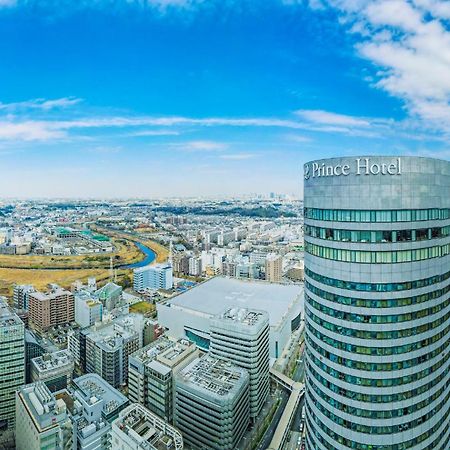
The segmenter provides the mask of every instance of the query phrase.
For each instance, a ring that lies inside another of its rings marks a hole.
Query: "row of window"
[[[316,315],[307,307],[305,309],[307,316],[324,329],[340,335],[359,339],[380,340],[405,338],[418,335],[425,332],[435,329],[447,321],[450,316],[450,312],[439,318],[431,322],[407,329],[380,331],[372,331],[347,328],[327,321],[325,321]]]
[[[319,397],[334,408],[346,414],[350,414],[359,418],[365,418],[377,420],[392,419],[409,415],[414,413],[428,406],[443,395],[444,395],[450,385],[450,380],[445,384],[432,395],[415,404],[410,404],[401,408],[396,409],[378,410],[380,409],[372,410],[358,408],[342,403],[331,397],[324,392],[309,378],[308,383]],[[416,420],[408,422],[403,422],[401,426],[406,427],[410,429],[414,428]],[[384,430],[391,427],[376,427]],[[371,429],[372,427],[368,427],[360,424],[359,426]],[[450,395],[450,390],[445,397],[448,399]],[[378,434],[390,434],[390,432],[384,432],[382,433],[375,433]],[[355,430],[362,432],[370,432],[368,431]],[[433,412],[437,409],[436,407]]]
[[[432,220],[446,220],[450,218],[450,208],[439,209],[437,208],[425,209],[399,210],[353,210],[331,209],[304,208],[304,218],[309,219],[326,221],[349,222],[378,222],[382,223],[397,222],[425,221]]]
[[[380,435],[390,435],[407,431],[419,426],[428,421],[445,406],[450,398],[450,393],[448,393],[443,402],[439,403],[433,410],[412,421],[389,426],[379,426],[365,425],[349,421],[333,413],[323,406],[320,402],[316,401],[314,403],[316,408],[320,410],[325,416],[335,423],[349,430],[365,434]]]
[[[419,241],[443,238],[450,236],[450,226],[402,230],[389,230],[381,231],[359,230],[350,230],[327,228],[305,225],[304,230],[305,235],[320,239],[344,242],[371,243],[387,243],[404,242]]]
[[[350,306],[368,308],[391,308],[415,305],[439,298],[450,292],[450,284],[441,289],[410,297],[406,297],[387,299],[370,299],[356,298],[338,295],[318,288],[307,281],[306,280],[305,285],[309,291],[326,300],[339,304]]]
[[[339,395],[347,398],[351,400],[369,403],[389,403],[402,401],[417,397],[422,394],[427,392],[435,386],[446,377],[450,376],[448,370],[443,371],[440,375],[431,381],[419,387],[409,391],[389,394],[378,395],[352,391],[336,385],[330,382],[319,374],[307,360],[307,370],[311,373],[315,380],[321,383],[325,387]],[[312,357],[316,362],[318,360],[312,356]],[[446,385],[448,385],[449,381],[448,379]]]
[[[450,332],[450,324],[440,332],[431,337],[412,343],[399,346],[387,347],[374,347],[360,346],[336,340],[325,335],[314,328],[309,320],[306,324],[308,330],[319,339],[329,345],[337,349],[356,354],[372,356],[386,356],[397,355],[412,352],[429,346],[440,340]]]
[[[436,246],[419,249],[414,249],[391,251],[369,251],[341,249],[320,246],[305,241],[305,249],[309,254],[326,259],[344,262],[366,264],[382,264],[403,263],[421,261],[436,258],[444,257],[450,254],[450,244],[446,244],[441,246]]]
[[[305,299],[310,306],[321,312],[334,318],[357,323],[379,324],[400,323],[419,319],[433,315],[446,308],[450,303],[450,297],[439,304],[428,308],[403,314],[391,315],[365,315],[352,313],[342,310],[338,310],[325,306],[322,304],[317,302],[305,293]],[[450,292],[450,285],[445,289]],[[379,301],[374,300],[370,302],[376,303]],[[358,301],[361,299],[349,299]],[[388,299],[386,302],[390,302]]]
[[[448,348],[449,341],[447,340],[439,347],[429,353],[408,360],[384,362],[381,363],[358,361],[339,356],[329,352],[318,345],[306,333],[306,340],[315,351],[332,362],[348,368],[366,371],[395,371],[415,367],[415,366],[426,362],[434,358]],[[369,384],[369,386],[386,387],[417,381],[417,373],[400,378],[394,379],[379,379],[373,380],[374,384]],[[362,384],[362,379],[358,377],[349,377],[355,381],[346,381],[353,384]],[[336,374],[343,375],[338,372],[336,370]],[[426,371],[422,371],[424,374]]]
[[[305,267],[305,274],[312,279],[326,285],[343,289],[366,292],[395,292],[405,290],[417,289],[433,285],[448,280],[450,277],[450,271],[447,272],[441,275],[437,275],[423,279],[406,282],[390,283],[359,283],[351,281],[346,281],[324,276],[316,273]]]
[[[424,433],[412,439],[402,443],[397,444],[375,445],[368,443],[359,443],[339,435],[324,424],[320,420],[315,414],[307,414],[308,421],[313,420],[318,426],[308,426],[308,438],[315,438],[328,450],[335,450],[335,446],[332,445],[322,437],[317,428],[321,430],[327,434],[332,439],[342,445],[354,450],[406,450],[416,446],[427,439],[438,431],[447,420],[450,414],[450,408],[446,412],[434,426]],[[444,434],[439,434],[437,438],[427,446],[422,448],[422,450],[448,450],[447,444],[450,442],[450,435],[443,443],[442,441]],[[308,397],[306,402],[310,403]],[[312,407],[308,404],[309,409]]]

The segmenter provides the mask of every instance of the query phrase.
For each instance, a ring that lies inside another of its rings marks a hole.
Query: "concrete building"
[[[13,304],[16,309],[21,309],[28,310],[29,299],[28,297],[30,292],[35,292],[35,288],[31,285],[15,285],[13,289]]]
[[[270,338],[270,358],[276,358],[280,356],[292,333],[300,325],[301,313],[303,306],[303,286],[295,285],[284,285],[259,281],[254,281],[220,277],[215,277],[169,300],[165,304],[157,303],[158,319],[159,323],[168,330],[170,335],[179,338],[186,337],[196,343],[199,348],[208,350],[210,341],[210,320],[228,308],[242,308],[263,310],[269,312]]]
[[[265,280],[270,282],[277,283],[281,282],[282,280],[283,259],[282,256],[272,253],[267,255],[265,262]]]
[[[162,419],[139,404],[133,404],[120,412],[119,418],[112,423],[112,444],[114,450],[181,450],[184,448],[182,434],[177,430]]]
[[[449,303],[450,271],[450,162],[414,157],[371,156],[328,159],[306,163],[304,172],[306,359],[307,364],[306,395],[307,448],[320,450],[379,449],[443,450],[450,448],[450,307]]]
[[[57,286],[53,286],[50,291],[46,293],[38,292],[32,292],[28,294],[29,302],[29,318],[31,327],[41,334],[55,325],[64,324],[74,321],[75,317],[74,304],[74,297],[72,292],[63,289]]]
[[[24,325],[17,315],[10,310],[6,302],[0,299],[0,436],[4,431],[14,431],[15,407],[15,392],[19,387],[25,383],[25,332]]]
[[[161,289],[170,290],[173,286],[173,270],[171,264],[156,264],[134,269],[133,274],[133,287],[136,292],[140,292],[149,289],[153,289],[157,290]]]
[[[54,392],[65,388],[71,384],[74,368],[74,358],[68,350],[62,350],[52,353],[46,353],[31,360],[31,378],[32,382],[40,381],[44,382],[51,392]]]
[[[20,387],[16,395],[16,423],[15,427],[16,433],[16,450],[64,449],[65,443],[70,442],[71,434],[71,424],[67,414],[66,404],[61,399],[57,400],[54,395],[48,389],[43,382],[39,382]]]
[[[16,425],[16,442],[17,450],[54,450],[58,449],[85,450],[111,450],[111,423],[129,403],[127,398],[95,374],[88,374],[74,380],[73,387],[52,393],[43,382],[37,382],[21,387],[16,398],[16,412],[18,419]]]
[[[127,314],[109,322],[89,327],[78,332],[74,331],[68,334],[68,347],[83,372],[97,373],[115,388],[125,384],[128,378],[128,356],[143,346],[144,317],[139,314]]]
[[[255,421],[262,409],[269,393],[269,318],[267,312],[253,309],[231,308],[211,320],[210,329],[210,354],[215,357],[229,360],[234,364],[247,370],[249,374],[250,417]]]
[[[129,397],[131,401],[140,403],[150,410],[170,423],[173,423],[173,377],[177,373],[199,355],[195,345],[186,339],[176,340],[170,337],[162,336],[154,342],[132,354],[129,358],[129,377],[128,381]]]
[[[80,291],[75,294],[75,320],[80,327],[83,328],[88,327],[93,325],[97,322],[101,322],[103,317],[103,303],[99,300],[86,291]]]
[[[233,365],[227,361],[207,356],[195,360],[175,376],[175,424],[180,430],[186,443],[195,449],[224,450],[235,450],[249,424],[249,376],[246,370]]]
[[[122,296],[122,287],[112,282],[109,282],[94,292],[94,298],[98,299],[102,302],[103,306],[106,310],[111,311],[115,308],[121,304]]]

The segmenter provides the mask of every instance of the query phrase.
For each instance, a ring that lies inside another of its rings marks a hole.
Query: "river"
[[[139,242],[134,242],[137,247],[145,254],[145,258],[141,261],[131,264],[118,266],[118,268],[123,269],[133,269],[145,266],[150,264],[155,261],[156,256],[155,252],[148,247]]]

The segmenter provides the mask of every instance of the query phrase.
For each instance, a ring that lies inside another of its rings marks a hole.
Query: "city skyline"
[[[253,192],[302,193],[301,169],[304,161],[335,156],[373,154],[428,156],[449,159],[450,35],[448,31],[449,5],[435,0],[393,1],[317,0],[311,1],[271,0],[257,6],[251,1],[208,2],[192,0],[107,1],[81,2],[1,0],[0,5],[0,137],[0,157],[5,169],[0,185],[5,197],[109,198],[237,195]]]

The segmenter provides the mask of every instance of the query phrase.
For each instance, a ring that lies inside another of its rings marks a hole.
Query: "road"
[[[275,413],[271,422],[265,433],[263,438],[260,444],[257,448],[257,450],[266,450],[269,446],[274,434],[275,430],[282,415],[285,407],[287,403],[289,396],[287,392],[281,391],[281,402]]]

